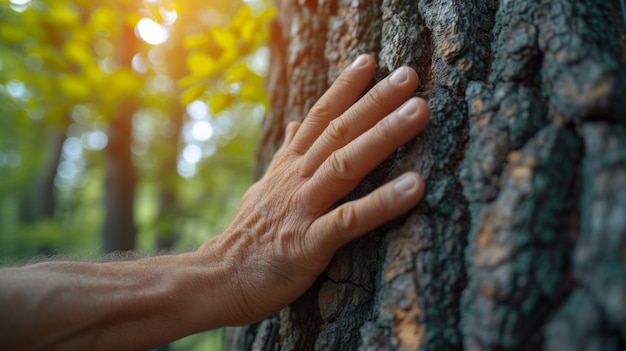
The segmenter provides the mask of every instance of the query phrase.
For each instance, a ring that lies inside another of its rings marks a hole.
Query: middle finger
[[[401,67],[395,71],[388,77],[379,83],[338,118],[333,120],[306,153],[304,163],[305,167],[304,172],[310,175],[335,151],[346,145],[372,127],[382,118],[390,113],[414,93],[419,83],[419,79],[416,72],[408,67]]]

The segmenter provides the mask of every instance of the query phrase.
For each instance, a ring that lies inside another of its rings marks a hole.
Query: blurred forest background
[[[268,24],[274,15],[270,0],[187,0],[183,1],[161,0],[0,0],[0,261],[6,264],[42,255],[68,255],[78,257],[95,257],[111,251],[132,249],[149,252],[160,250],[190,250],[222,231],[229,221],[243,193],[252,182],[259,126],[267,107],[264,79],[268,63]],[[189,337],[170,346],[172,350],[222,349],[220,331],[200,337]]]

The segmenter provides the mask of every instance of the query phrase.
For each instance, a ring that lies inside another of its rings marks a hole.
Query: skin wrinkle
[[[356,228],[357,222],[355,211],[353,206],[347,206],[339,209],[339,215],[341,220],[337,222],[338,226],[337,225],[337,230],[341,233],[348,233],[352,231]]]

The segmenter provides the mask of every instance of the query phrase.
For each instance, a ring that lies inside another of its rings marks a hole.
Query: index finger
[[[332,120],[338,117],[358,100],[373,78],[375,66],[374,59],[369,55],[365,54],[359,56],[350,67],[344,70],[331,86],[316,103],[312,108],[306,117],[296,135],[291,143],[291,147],[295,151],[301,154],[305,153],[313,143],[321,134]]]

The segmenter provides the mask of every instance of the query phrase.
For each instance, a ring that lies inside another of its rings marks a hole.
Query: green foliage
[[[43,219],[38,221],[21,225],[14,231],[7,233],[0,237],[1,248],[0,251],[0,260],[14,259],[21,260],[34,256],[47,255],[66,255],[70,254],[82,257],[93,257],[97,248],[96,237],[79,230],[75,226],[71,226],[54,219]],[[59,251],[59,247],[63,247],[63,252]],[[89,251],[90,246],[93,250]]]
[[[2,4],[2,11],[11,19],[0,24],[0,41],[14,52],[19,54],[25,62],[22,68],[13,72],[13,79],[27,83],[33,98],[29,107],[32,113],[43,115],[49,123],[65,126],[68,113],[76,104],[91,104],[98,107],[110,119],[123,100],[139,91],[142,80],[127,67],[120,66],[115,59],[115,39],[120,36],[125,21],[131,22],[131,15],[118,16],[124,2],[111,4],[106,3],[60,0],[37,1],[33,0],[20,12],[11,11],[9,4]]]
[[[159,1],[139,2],[127,0],[113,2],[101,0],[0,1],[0,175],[0,257],[23,257],[43,253],[94,255],[99,252],[99,237],[103,215],[102,199],[105,168],[103,153],[108,123],[115,119],[121,106],[131,102],[138,112],[133,119],[134,133],[133,158],[139,174],[136,210],[140,250],[153,250],[155,238],[170,230],[179,237],[179,247],[194,247],[222,230],[230,219],[241,195],[251,183],[259,122],[267,100],[263,87],[264,64],[263,49],[267,36],[267,23],[273,15],[266,2]],[[132,34],[140,19],[152,19],[169,35],[162,45],[148,45]],[[56,203],[53,216],[39,215],[40,192],[49,173],[53,177]],[[208,113],[192,118],[188,114],[181,118],[188,104],[198,99],[205,100]],[[159,208],[164,204],[160,194],[166,188],[173,190],[175,202],[167,214],[160,213]],[[201,122],[211,129],[213,135],[192,133],[189,129]],[[61,153],[52,146],[59,134],[67,138]],[[202,152],[190,159],[183,154],[190,148]],[[177,82],[183,82],[187,88],[184,92]]]
[[[230,220],[242,195],[252,182],[259,123],[266,108],[267,98],[263,87],[267,52],[268,21],[274,16],[268,0],[254,2],[197,0],[179,1],[30,0],[0,2],[0,176],[0,262],[23,260],[36,255],[60,254],[81,257],[93,257],[100,253],[100,235],[104,214],[103,202],[105,166],[103,151],[106,145],[108,124],[116,118],[121,107],[130,104],[137,110],[133,119],[133,159],[138,172],[135,221],[138,229],[138,250],[154,251],[156,238],[173,235],[178,249],[192,249],[223,230]],[[185,338],[172,346],[174,350],[221,349],[221,331],[215,331],[205,336]],[[151,19],[168,36],[161,45],[149,45],[140,39],[138,22],[143,19]],[[46,190],[54,194],[53,215],[39,211]],[[59,136],[66,138],[62,148],[58,148]]]

